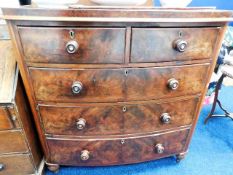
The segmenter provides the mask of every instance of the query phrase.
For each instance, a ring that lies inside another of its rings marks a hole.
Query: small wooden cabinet
[[[0,31],[1,35],[0,42],[0,106],[0,175],[41,175],[43,171],[44,163],[42,154],[40,150],[40,145],[29,105],[21,78],[19,77],[19,73],[15,58],[16,57],[13,53],[12,43],[9,37],[7,30],[7,26],[3,25],[4,26],[0,26]]]
[[[231,12],[211,9],[164,9],[139,7],[135,8],[103,7],[92,7],[86,6],[75,9],[59,10],[38,9],[34,8],[4,9],[3,11],[8,22],[17,52],[19,65],[33,112],[48,167],[51,171],[58,171],[59,165],[86,166],[103,166],[135,163],[152,160],[175,155],[178,161],[182,159],[186,153],[195,127],[210,77],[213,71],[216,60]]]

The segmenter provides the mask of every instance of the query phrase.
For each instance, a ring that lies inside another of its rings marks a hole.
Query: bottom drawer
[[[0,175],[25,175],[34,174],[35,172],[35,170],[31,161],[30,156],[29,154],[16,154],[18,155],[14,155],[0,156],[0,164],[2,167],[2,169],[0,171]]]
[[[126,164],[135,163],[152,160],[164,157],[183,152],[184,146],[190,129],[184,129],[184,130],[169,132],[161,134],[152,134],[147,136],[127,137],[118,138],[84,139],[70,139],[66,138],[60,139],[52,138],[48,138],[47,142],[49,147],[51,157],[50,158],[51,163],[54,163],[62,165],[89,166],[98,166],[109,165]]]

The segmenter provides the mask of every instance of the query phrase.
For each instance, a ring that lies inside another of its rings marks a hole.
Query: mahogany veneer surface
[[[40,9],[32,8],[10,9],[2,9],[8,22],[18,56],[19,65],[32,109],[48,167],[53,171],[57,171],[60,165],[87,166],[99,166],[135,163],[157,159],[174,155],[180,160],[187,151],[198,117],[210,77],[213,71],[217,57],[226,28],[227,23],[231,18],[232,12],[210,9],[166,9],[139,7],[135,8],[105,7],[90,7],[86,6],[75,9]],[[72,47],[68,47],[72,43]]]

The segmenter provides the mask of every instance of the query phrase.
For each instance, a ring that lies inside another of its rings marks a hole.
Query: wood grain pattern
[[[97,140],[93,139],[85,140],[77,140],[47,139],[51,154],[51,161],[55,163],[65,165],[86,166],[109,165],[126,164],[140,162],[168,156],[176,153],[183,150],[186,138],[189,130],[181,130],[183,131],[174,132],[158,135],[152,135],[145,137],[126,138],[103,140]],[[156,153],[154,147],[158,143],[162,143],[165,147],[165,153],[160,155]],[[80,156],[82,150],[88,150],[90,153],[90,159],[86,161],[81,161]],[[123,144],[122,139],[124,142]]]
[[[36,98],[38,100],[50,101],[65,102],[90,102],[113,101],[122,101],[124,98],[124,76],[125,78],[124,70],[118,69],[89,70],[85,70],[79,69],[81,70],[49,69],[42,69],[32,68],[29,70],[31,76]],[[74,95],[71,89],[73,83],[79,81],[83,84],[83,89],[80,94]],[[43,77],[47,77],[46,79]]]
[[[139,28],[132,28],[132,39],[131,58],[131,62],[135,63],[148,62],[157,62],[176,61],[187,60],[204,59],[211,58],[216,42],[219,31],[219,28],[213,28],[149,28],[145,29]],[[174,42],[180,38],[188,43],[188,45],[184,52],[180,52],[174,49],[173,46]]]
[[[124,114],[124,133],[127,134],[135,134],[159,131],[163,131],[167,129],[174,129],[178,127],[189,125],[191,125],[193,120],[197,104],[199,100],[198,98],[197,98],[188,99],[176,101],[174,101],[170,99],[169,102],[163,102],[159,103],[153,102],[149,102],[144,104],[130,105],[125,105],[127,110]],[[163,113],[167,113],[171,116],[171,120],[169,124],[165,124],[161,122],[161,118],[160,118]]]
[[[39,106],[40,111],[40,115],[42,119],[43,125],[46,133],[50,134],[65,135],[79,135],[83,136],[88,135],[106,135],[117,134],[121,133],[123,129],[123,125],[122,108],[121,106],[99,106],[92,105],[85,107],[59,107],[53,106],[55,107]],[[80,118],[86,119],[86,127],[82,130],[78,130],[76,123]]]
[[[13,47],[11,41],[9,40],[1,40],[0,43],[0,54],[1,52],[0,59],[0,82],[4,82],[0,87],[0,103],[8,103],[12,102],[14,93],[14,88],[15,82],[11,80],[14,79],[15,74],[16,70],[16,62],[14,53],[12,51]],[[9,59],[10,58],[12,59]]]
[[[1,130],[13,129],[14,127],[14,125],[13,120],[12,122],[10,115],[9,117],[9,112],[8,112],[6,107],[2,106],[0,106],[0,130]]]
[[[126,82],[126,90],[127,94],[126,100],[147,100],[152,99],[169,98],[174,97],[191,95],[201,93],[204,87],[205,81],[207,77],[205,72],[209,69],[209,64],[205,64],[201,65],[197,65],[183,66],[172,67],[150,68],[128,69],[128,74]],[[177,90],[170,90],[168,87],[168,79],[174,78],[179,81],[179,86]]]
[[[24,137],[23,133],[20,131],[16,131],[12,130],[14,131],[0,131],[0,138],[1,142],[0,147],[0,154],[7,153],[11,153],[15,152],[20,153],[24,153],[28,151],[28,148],[25,140]]]
[[[182,131],[173,132],[156,136],[154,136],[142,138],[126,139],[124,144],[122,147],[122,152],[124,153],[122,161],[126,163],[135,163],[152,160],[160,158],[170,156],[168,155],[173,155],[183,151],[189,131],[190,130],[180,130]],[[157,144],[161,144],[164,148],[164,152],[162,154],[158,154],[156,151],[155,147]]]
[[[129,104],[125,103],[111,104],[86,104],[85,106],[81,106],[63,105],[63,107],[44,105],[40,105],[39,109],[41,118],[43,123],[43,127],[46,133],[54,135],[87,136],[103,136],[125,134],[131,134],[151,132],[160,131],[168,129],[173,129],[182,126],[191,125],[198,100],[198,98],[190,98],[182,100],[171,100],[168,102],[158,102],[150,101],[143,104]],[[171,123],[167,124],[162,124],[160,117],[164,113],[169,113],[171,117]],[[86,119],[86,127],[82,130],[78,130],[76,123],[80,118]],[[126,109],[125,113],[123,110],[124,106]]]
[[[203,65],[189,66],[158,68],[149,68],[127,69],[104,69],[96,70],[92,69],[88,70],[79,70],[45,69],[30,68],[30,73],[32,78],[32,82],[37,100],[44,101],[67,102],[112,102],[128,100],[145,100],[171,97],[196,94],[200,93],[203,88],[206,77],[205,74],[208,68],[208,63]],[[180,83],[180,87],[175,91],[171,91],[167,86],[168,80],[175,77]],[[83,89],[80,94],[76,95],[73,94],[71,89],[72,85],[75,81],[80,81],[83,85]],[[128,71],[127,76],[125,75],[125,71]]]
[[[148,8],[91,8],[85,7],[80,9],[59,10],[22,8],[18,9],[3,9],[4,13],[10,27],[17,53],[21,71],[28,95],[47,162],[52,164],[63,165],[96,166],[135,163],[169,156],[186,152],[197,120],[197,112],[200,111],[201,102],[204,98],[204,92],[207,86],[207,81],[214,66],[213,60],[217,58],[216,50],[219,50],[227,20],[231,20],[232,12],[209,9],[170,9]],[[123,41],[123,46],[106,43],[101,41],[104,37],[97,37],[97,42],[101,47],[94,46],[95,54],[88,50],[89,55],[82,54],[80,61],[76,62],[76,57],[67,60],[64,50],[60,50],[66,42],[67,35],[49,32],[53,36],[58,35],[63,39],[53,37],[59,42],[56,42],[52,39],[45,40],[46,36],[38,30],[49,28],[59,30],[74,28],[78,29],[94,29],[98,32],[83,34],[88,40],[81,40],[89,46],[94,42],[95,35],[103,28],[110,28],[117,32],[120,28],[121,34],[110,32],[113,36]],[[74,129],[73,121],[82,114],[88,114],[87,119],[91,118],[90,126],[86,125],[88,130],[79,135]],[[171,43],[177,36],[177,31],[179,38],[182,37],[188,41],[188,47],[186,52],[177,54],[171,49]],[[158,122],[159,112],[167,111],[172,108],[177,109],[169,113],[174,117],[170,125],[160,126]],[[81,81],[85,87],[80,95],[74,95],[71,91],[71,87],[74,81]],[[180,84],[179,88],[174,91],[168,89],[167,84],[170,77],[178,80]],[[92,155],[87,162],[80,161],[80,152],[87,148]],[[158,143],[162,143],[166,151],[162,154],[156,154],[153,148]],[[25,44],[29,47],[29,42],[41,44],[46,47],[33,45],[33,53],[26,53]],[[30,37],[17,32],[23,29],[33,29]],[[108,49],[119,49],[117,54],[110,54],[112,58],[105,55]],[[104,116],[110,109],[111,123],[107,118],[94,116],[93,113]],[[46,131],[50,129],[51,134],[45,134],[42,121],[46,121]],[[111,107],[126,107],[123,115],[119,110]],[[37,109],[38,103],[42,114],[41,119]],[[187,96],[195,97],[195,100],[187,99],[183,101]],[[67,114],[68,118],[61,115],[64,110]],[[181,101],[169,101],[175,98]],[[118,135],[120,129],[125,132]],[[51,57],[50,53],[59,54]],[[29,61],[27,55],[34,59]],[[157,130],[152,135],[151,130]],[[121,125],[114,124],[120,121]],[[151,44],[156,45],[155,50]],[[199,109],[194,109],[197,104]],[[155,117],[151,120],[153,113]],[[179,34],[182,28],[181,37]],[[42,37],[38,38],[37,33]],[[141,129],[143,133],[138,133]],[[38,57],[34,56],[34,52]]]
[[[72,28],[74,27],[66,28],[51,28],[35,27],[37,28],[29,27],[19,27],[18,29],[20,34],[22,45],[24,50],[25,58],[27,62],[47,63],[64,63],[68,64],[75,63],[124,63],[125,32],[125,28]],[[77,53],[69,54],[66,50],[66,44],[72,40],[78,42],[79,46]],[[71,38],[69,32],[72,30],[75,34],[74,38]],[[44,37],[46,34],[46,40]]]
[[[65,165],[76,165],[83,166],[108,165],[119,164],[122,162],[121,157],[120,150],[121,152],[121,144],[119,140],[108,140],[104,141],[96,140],[72,140],[69,141],[65,140],[56,140],[52,139],[54,140],[47,140],[49,148],[51,155],[51,161],[54,163]],[[86,161],[83,161],[80,159],[81,151],[88,150],[90,153],[90,159]]]
[[[31,158],[29,154],[15,154],[17,155],[12,155],[0,156],[0,163],[4,165],[5,166],[4,170],[0,171],[0,175],[25,175],[34,174],[35,172],[34,167],[31,161]]]

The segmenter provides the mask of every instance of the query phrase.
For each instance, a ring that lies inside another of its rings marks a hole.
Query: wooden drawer
[[[17,112],[16,112],[14,107],[12,106],[0,106],[0,131],[3,130],[7,130],[16,128],[20,128],[20,126],[17,115]]]
[[[9,116],[9,112],[8,112],[6,107],[2,106],[0,106],[0,130],[6,130],[14,128],[14,125],[10,115]]]
[[[31,79],[35,94],[37,100],[42,101],[67,102],[114,102],[128,100],[148,100],[172,97],[196,94],[201,92],[204,87],[205,82],[209,65],[208,63],[203,65],[180,66],[172,67],[134,68],[128,69],[85,69],[87,70],[50,69],[30,68]],[[173,78],[177,79],[179,82],[179,86],[177,90],[171,90],[168,86],[168,81]],[[78,94],[72,93],[72,86],[78,82],[82,84],[82,91]],[[127,72],[127,75],[124,73]]]
[[[215,48],[216,43],[219,31],[220,28],[214,27],[216,28],[146,28],[132,28],[132,37],[131,58],[131,62],[135,63],[146,62],[157,62],[176,61],[191,60],[204,59],[208,59],[212,58],[212,54]],[[175,49],[176,44],[175,44],[178,40],[187,42],[187,46],[183,52]]]
[[[0,154],[9,153],[23,153],[28,151],[28,148],[26,143],[24,137],[23,133],[20,131],[1,131],[0,134],[0,141],[1,139],[0,148]]]
[[[151,132],[174,128],[191,124],[196,108],[198,102],[198,98],[188,98],[190,99],[178,100],[169,100],[169,102],[156,102],[152,101],[139,104],[129,104],[119,103],[114,105],[100,104],[99,105],[95,104],[78,105],[74,106],[70,105],[56,106],[43,105],[39,106],[40,114],[46,134],[63,135],[92,136],[106,135],[129,134]],[[170,120],[165,123],[165,119]]]
[[[124,59],[125,45],[125,28],[58,28],[50,27],[52,28],[40,27],[19,27],[18,29],[20,36],[26,61],[28,62],[45,63],[63,63],[67,64],[76,63],[123,63]],[[76,41],[79,47],[75,53],[68,53],[66,48],[69,41]],[[70,36],[70,31],[74,31],[73,37]]]
[[[155,135],[157,134],[147,136],[126,138],[125,137],[113,139],[73,139],[75,140],[67,139],[57,139],[53,138],[47,140],[48,146],[51,154],[51,163],[57,163],[61,165],[68,165],[89,166],[125,164],[132,163],[141,162],[147,160],[151,160],[176,154],[183,151],[183,150],[189,130],[182,130],[182,131],[166,133],[167,134]],[[164,152],[159,154],[155,146],[160,143],[164,148]],[[82,156],[88,160],[82,160]]]
[[[30,175],[35,173],[35,170],[30,157],[29,154],[16,154],[14,155],[0,156],[0,164],[1,164],[5,167],[1,170],[0,171],[0,175]]]

